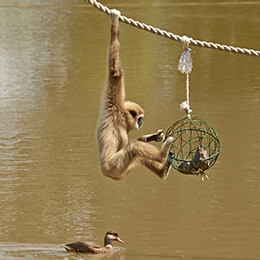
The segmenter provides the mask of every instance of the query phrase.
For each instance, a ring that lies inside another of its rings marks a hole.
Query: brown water
[[[217,163],[207,172],[211,180],[202,182],[199,177],[184,175],[172,169],[167,180],[163,181],[141,166],[133,170],[127,178],[119,182],[103,177],[99,171],[95,138],[95,130],[99,112],[100,97],[106,80],[107,51],[109,35],[109,17],[84,1],[76,0],[22,0],[0,0],[0,67],[0,188],[0,259],[92,259],[91,255],[65,253],[59,245],[80,240],[92,240],[102,243],[105,232],[112,229],[117,230],[125,245],[115,243],[115,253],[104,258],[117,259],[214,259],[259,259],[260,232],[259,213],[259,132],[260,58],[192,47],[194,67],[190,80],[190,101],[193,112],[214,127],[220,138],[222,149]],[[126,92],[128,98],[141,104],[146,111],[145,124],[141,130],[130,134],[131,139],[161,128],[165,130],[176,121],[184,117],[184,113],[179,111],[179,104],[185,100],[185,77],[176,70],[183,47],[178,43],[121,23],[121,57],[125,72]],[[122,14],[177,34],[218,43],[255,49],[260,49],[260,1],[254,1],[184,1],[120,1],[114,0],[109,2],[109,7],[120,9]]]

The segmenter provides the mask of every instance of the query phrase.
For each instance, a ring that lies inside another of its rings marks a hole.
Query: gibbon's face
[[[139,105],[133,102],[125,102],[125,107],[127,116],[127,120],[126,124],[127,124],[128,131],[133,130],[138,130],[142,127],[143,123],[144,111]]]

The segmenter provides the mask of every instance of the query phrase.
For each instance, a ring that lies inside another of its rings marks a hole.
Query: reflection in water
[[[41,245],[37,244],[26,244],[18,243],[20,244],[10,243],[1,243],[0,250],[0,255],[1,259],[58,259],[99,259],[110,259],[125,260],[125,255],[120,251],[123,251],[115,247],[115,251],[105,254],[100,254],[82,253],[78,254],[74,252],[67,252],[58,245],[48,244]]]
[[[1,37],[0,118],[0,259],[88,259],[93,256],[65,254],[59,246],[67,241],[90,240],[103,236],[104,231],[115,228],[124,238],[127,244],[117,249],[110,259],[155,259],[204,258],[259,259],[259,253],[259,90],[259,62],[257,58],[192,47],[194,69],[190,78],[190,102],[192,110],[218,132],[222,147],[218,162],[208,171],[210,181],[202,183],[196,177],[183,175],[172,169],[167,181],[163,182],[140,165],[124,181],[116,182],[102,176],[98,170],[95,130],[99,112],[100,99],[106,79],[107,52],[109,33],[109,17],[85,3],[67,1],[35,1],[24,0],[19,6],[15,1],[0,2]],[[183,48],[177,43],[122,24],[121,29],[121,56],[125,72],[126,95],[129,99],[141,104],[146,111],[144,127],[138,132],[129,133],[131,138],[156,131],[160,128],[166,129],[185,115],[178,110],[179,105],[185,98],[185,79],[176,69]],[[158,3],[124,2],[111,1],[110,6],[120,9],[123,14],[178,34],[204,40],[255,49],[259,48],[259,3],[248,2],[213,4],[202,4],[198,1],[187,4]]]

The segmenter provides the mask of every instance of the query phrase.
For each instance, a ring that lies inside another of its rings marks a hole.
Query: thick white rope
[[[211,48],[213,49],[235,53],[249,55],[257,57],[260,57],[260,51],[256,50],[243,48],[224,45],[221,45],[217,43],[208,42],[204,41],[196,40],[189,38],[190,40],[189,44],[192,45],[199,47]],[[127,24],[129,24],[136,27],[164,37],[180,42],[182,41],[182,37],[178,35],[173,34],[173,33],[158,29],[144,23],[141,23],[130,18],[130,19],[126,17],[121,15],[118,20],[121,21]],[[107,14],[110,14],[110,9],[95,0],[85,0],[89,3],[100,10]]]

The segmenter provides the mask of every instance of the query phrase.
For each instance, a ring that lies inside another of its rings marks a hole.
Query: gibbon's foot
[[[168,137],[164,143],[163,143],[161,152],[164,158],[165,157],[166,157],[168,153],[170,146],[174,139],[173,137]]]
[[[167,157],[167,161],[165,165],[165,171],[163,179],[165,180],[167,178],[170,171],[171,165],[171,163]],[[170,152],[169,151],[169,155],[172,155],[174,153]]]
[[[118,19],[121,14],[121,12],[115,9],[111,9],[113,10],[110,10],[110,18],[112,23],[117,20],[118,20]]]

